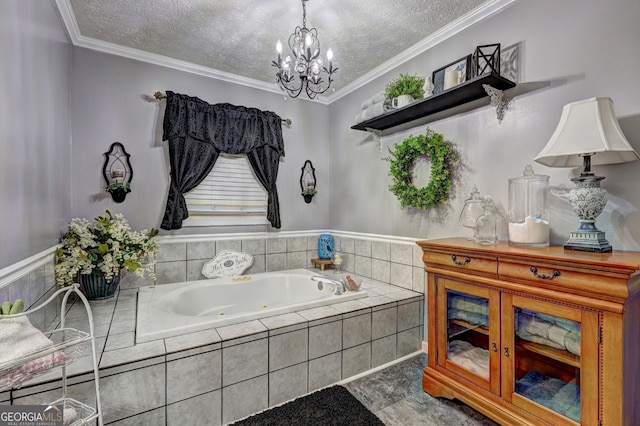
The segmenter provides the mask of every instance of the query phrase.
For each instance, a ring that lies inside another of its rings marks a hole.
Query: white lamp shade
[[[613,164],[634,161],[640,159],[640,157],[631,146],[622,132],[614,112],[612,99],[607,97],[595,97],[567,104],[563,108],[561,117],[558,126],[547,144],[534,160],[549,167],[580,167],[584,164],[581,154],[591,154],[591,165]]]

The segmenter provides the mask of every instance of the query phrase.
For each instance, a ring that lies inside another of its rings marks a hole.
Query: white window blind
[[[201,216],[220,217],[219,221],[207,221],[203,224],[201,220],[191,221],[193,226],[201,225],[263,223],[267,210],[267,193],[256,178],[246,156],[242,155],[221,154],[207,177],[195,188],[185,195],[187,206],[190,216]],[[255,218],[248,221],[240,218],[247,216]],[[235,215],[235,219],[228,218]]]

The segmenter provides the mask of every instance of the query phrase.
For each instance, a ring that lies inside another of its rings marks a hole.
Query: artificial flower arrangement
[[[113,214],[107,209],[105,214],[96,218],[94,223],[82,218],[75,218],[71,220],[68,231],[61,241],[62,247],[58,248],[56,252],[57,262],[55,266],[56,280],[59,286],[68,286],[75,282],[79,274],[86,275],[102,275],[108,281],[119,275],[121,270],[126,270],[142,278],[146,275],[155,280],[154,268],[158,245],[154,237],[159,233],[156,229],[137,231],[132,230],[127,220],[120,214]]]

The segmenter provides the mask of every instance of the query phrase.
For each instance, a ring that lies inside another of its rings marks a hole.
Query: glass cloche
[[[478,190],[474,185],[469,198],[465,200],[459,219],[460,224],[465,227],[473,230],[473,236],[469,238],[475,240],[476,234],[475,230],[477,218],[484,214],[483,199]]]

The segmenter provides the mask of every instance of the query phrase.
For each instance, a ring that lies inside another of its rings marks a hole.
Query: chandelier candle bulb
[[[281,64],[282,44],[280,40],[278,40],[276,44],[276,48],[278,55],[277,60],[278,64]]]
[[[111,176],[115,183],[122,183],[124,179],[125,173],[125,171],[120,169],[115,169],[111,171]]]
[[[449,88],[453,87],[457,85],[459,80],[458,71],[456,70],[446,70],[445,73],[444,88],[445,90]]]

